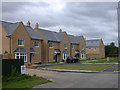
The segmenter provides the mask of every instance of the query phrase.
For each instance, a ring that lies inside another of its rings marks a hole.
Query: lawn
[[[37,77],[36,75],[32,76],[26,75],[17,75],[15,76],[3,76],[2,79],[2,88],[31,88],[37,85],[43,84],[46,83],[51,82],[51,81],[41,77]]]
[[[60,65],[56,66],[50,66],[45,68],[57,69],[61,69],[72,70],[84,70],[97,71],[102,71],[107,68],[114,66],[115,65]]]
[[[111,57],[110,57],[108,62],[107,59],[107,58],[102,59],[98,59],[98,61],[89,61],[86,63],[118,63],[119,59],[118,61],[118,57]],[[96,60],[97,60],[97,59],[96,58]]]
[[[119,67],[118,70],[115,71],[120,71],[120,69]]]

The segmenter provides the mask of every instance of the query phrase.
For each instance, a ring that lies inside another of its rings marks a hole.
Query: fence
[[[13,69],[19,72],[21,71],[21,65],[24,65],[24,60],[22,59],[2,59],[2,75],[9,75],[12,71]]]

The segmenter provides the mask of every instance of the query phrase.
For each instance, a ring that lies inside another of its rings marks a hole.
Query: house
[[[1,32],[0,35],[1,42],[0,51],[1,51],[0,54],[1,54],[3,59],[13,59],[22,58],[24,59],[24,63],[26,64],[35,63],[41,62],[41,53],[42,39],[30,26],[30,22],[27,23],[27,26],[23,26],[25,25],[21,22],[12,23],[10,22],[0,21],[0,29],[1,27],[0,32]]]
[[[105,47],[103,43],[103,40],[101,39],[98,39],[94,40],[86,40],[86,51],[87,59],[91,59],[100,58],[104,58],[105,56]]]
[[[80,36],[68,35],[70,42],[70,48],[71,46],[70,50],[71,54],[69,55],[72,57],[78,57],[80,59],[86,59],[86,41],[84,37],[82,36]]]
[[[59,31],[60,32],[56,32],[43,29],[38,28],[39,26],[37,23],[36,26],[34,30],[41,36],[43,40],[42,49],[43,53],[42,51],[42,58],[43,62],[47,63],[48,62],[62,62],[60,61],[65,60],[69,55],[70,57],[70,42],[66,32],[62,32],[61,28]]]

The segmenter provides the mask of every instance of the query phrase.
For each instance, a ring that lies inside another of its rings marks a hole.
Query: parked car
[[[68,57],[66,60],[67,63],[73,63],[80,62],[78,61],[80,60],[75,57]]]

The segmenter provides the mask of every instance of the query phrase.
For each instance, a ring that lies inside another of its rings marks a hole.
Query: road
[[[94,73],[79,73],[65,72],[61,72],[47,71],[39,70],[31,69],[27,69],[27,73],[31,75],[36,74],[37,76],[41,76],[48,79],[52,80],[54,82],[52,82],[45,84],[39,85],[32,88],[118,88],[118,73],[116,72],[110,72]]]

